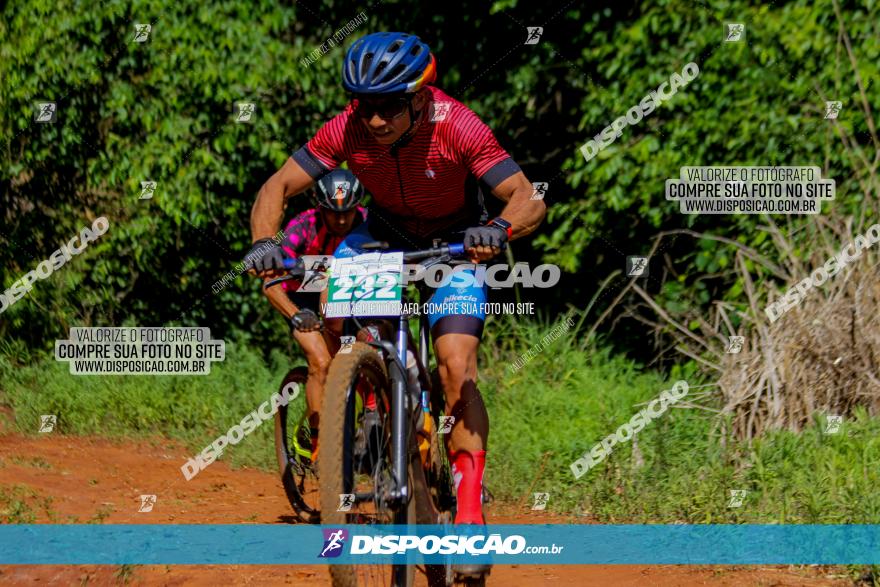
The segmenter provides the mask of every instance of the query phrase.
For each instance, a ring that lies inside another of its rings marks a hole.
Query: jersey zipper
[[[415,218],[416,224],[416,232],[420,233],[420,221],[414,214],[412,210],[405,200],[404,193],[404,185],[400,168],[399,153],[399,149],[392,148],[391,153],[395,160],[400,193],[401,204],[409,211],[411,217]]]

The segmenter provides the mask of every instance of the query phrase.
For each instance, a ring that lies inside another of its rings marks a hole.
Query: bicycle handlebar
[[[414,252],[404,253],[403,257],[404,261],[416,261],[431,257],[448,255],[454,257],[463,256],[465,253],[465,247],[463,243],[456,243],[445,245]]]
[[[465,247],[463,243],[454,243],[421,250],[403,253],[403,260],[407,262],[418,261],[433,257],[460,257],[465,255]],[[267,289],[284,281],[292,279],[303,279],[305,272],[305,268],[301,258],[292,259],[285,258],[283,262],[285,269],[289,270],[287,275],[264,284],[264,288]],[[388,243],[383,241],[375,241],[362,244],[359,248],[366,250],[384,250],[389,247]]]
[[[403,261],[416,261],[425,259],[431,257],[448,255],[452,257],[460,257],[465,255],[465,247],[463,243],[453,243],[417,251],[403,252]],[[364,250],[386,250],[390,248],[389,242],[384,241],[374,241],[365,243],[358,247]]]

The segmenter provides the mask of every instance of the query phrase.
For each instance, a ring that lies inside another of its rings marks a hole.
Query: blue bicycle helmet
[[[356,94],[369,94],[410,93],[415,92],[436,79],[436,61],[428,46],[420,40],[418,36],[397,32],[371,33],[357,40],[347,51],[343,66],[343,85],[347,91]]]

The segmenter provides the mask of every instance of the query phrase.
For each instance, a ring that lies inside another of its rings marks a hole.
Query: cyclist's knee
[[[321,352],[323,353],[310,353],[307,358],[309,373],[309,377],[317,376],[322,378],[326,377],[331,360],[329,354]]]
[[[438,359],[438,369],[441,381],[448,393],[458,393],[461,388],[466,381],[475,379],[476,375],[476,368],[475,361],[471,358],[467,352],[455,352]]]

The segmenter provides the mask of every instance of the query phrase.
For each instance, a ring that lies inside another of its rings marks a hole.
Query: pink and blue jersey
[[[304,255],[326,255],[331,256],[345,237],[331,233],[323,224],[318,208],[312,208],[301,213],[294,217],[284,230],[285,236],[280,245],[288,257],[294,259]],[[295,291],[300,284],[296,281],[288,281],[281,284],[286,291]],[[362,220],[367,220],[367,210],[361,206],[357,206],[357,210]]]

